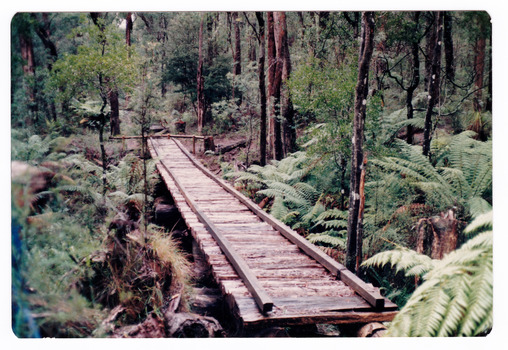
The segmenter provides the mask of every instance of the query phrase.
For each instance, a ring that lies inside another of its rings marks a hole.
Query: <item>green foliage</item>
[[[103,316],[100,310],[91,302],[78,293],[76,289],[78,282],[85,272],[79,261],[100,246],[100,231],[96,227],[102,218],[94,204],[94,197],[81,182],[79,177],[73,178],[72,170],[53,164],[52,168],[58,171],[53,175],[48,189],[33,194],[31,176],[17,176],[13,179],[12,194],[12,202],[13,220],[20,223],[19,236],[24,247],[19,258],[24,263],[15,267],[20,270],[13,269],[13,274],[19,273],[23,286],[16,290],[12,300],[18,305],[27,305],[31,313],[44,315],[36,321],[42,335],[81,337],[90,335],[93,328],[97,326]],[[19,337],[34,336],[23,327],[24,322],[22,316],[13,326]],[[41,174],[52,172],[45,167],[31,168]],[[38,181],[43,181],[39,174],[35,176]]]
[[[328,246],[345,250],[346,246],[347,228],[347,219],[348,215],[347,211],[342,211],[335,208],[333,209],[323,210],[319,215],[312,220],[313,224],[312,229],[319,232],[310,234],[306,237],[309,241],[315,244]]]
[[[101,98],[107,98],[109,92],[115,90],[122,90],[129,91],[135,83],[137,78],[137,58],[134,51],[127,47],[118,29],[112,25],[105,25],[103,31],[93,24],[85,25],[73,30],[70,35],[88,37],[84,44],[79,46],[76,53],[65,55],[56,61],[53,67],[49,87],[58,92],[56,97],[58,101],[66,102],[74,98],[80,99],[91,94],[92,98],[99,94]]]
[[[426,256],[407,249],[401,249],[389,252],[380,253],[365,262],[363,266],[383,266],[388,264],[395,265],[398,270],[404,270],[407,276],[421,276],[423,281],[394,319],[390,325],[388,335],[393,336],[476,336],[488,333],[492,327],[493,317],[493,263],[491,221],[491,213],[480,217],[472,222],[465,231],[481,231],[455,251],[448,254],[441,260],[433,260]]]
[[[109,166],[107,174],[110,191],[104,202],[100,193],[102,168],[86,158],[64,138],[30,136],[31,142],[23,142],[24,135],[20,132],[14,132],[13,145],[18,162],[12,188],[12,201],[13,221],[18,223],[19,233],[12,237],[20,237],[12,250],[17,262],[13,268],[14,283],[13,288],[13,327],[18,336],[88,337],[93,336],[105,317],[108,305],[99,303],[101,293],[115,292],[125,305],[133,307],[127,319],[136,313],[134,319],[142,318],[146,311],[160,309],[165,289],[188,285],[188,264],[174,241],[157,229],[150,229],[148,255],[140,255],[132,251],[132,265],[126,265],[126,283],[135,279],[135,275],[128,277],[127,273],[139,273],[134,267],[153,266],[152,262],[156,261],[166,273],[160,273],[168,282],[141,287],[135,285],[131,291],[117,279],[108,279],[111,289],[101,289],[94,279],[95,274],[113,276],[105,270],[108,263],[103,260],[104,266],[93,263],[104,250],[109,238],[107,225],[117,213],[129,210],[140,210],[144,203],[141,159],[129,154],[117,164]],[[154,162],[148,161],[149,190],[154,190],[156,179]],[[85,142],[75,141],[82,147],[81,151],[85,150]],[[40,315],[35,319],[25,316]],[[136,257],[144,257],[135,263]]]
[[[270,212],[274,217],[289,225],[294,229],[306,234],[308,239],[313,243],[327,247],[343,249],[345,245],[347,230],[347,212],[336,209],[326,209],[326,197],[318,190],[319,186],[312,185],[314,169],[311,169],[316,160],[311,158],[304,152],[296,152],[280,161],[274,161],[264,167],[254,165],[244,172],[233,172],[226,174],[227,178],[235,177],[235,183],[239,186],[244,188],[259,198],[267,197],[273,199]]]
[[[383,169],[386,174],[391,176],[384,177],[383,186],[395,186],[392,181],[403,181],[404,185],[409,185],[425,197],[420,200],[440,211],[454,205],[466,208],[468,214],[474,217],[490,207],[492,186],[492,149],[491,142],[474,141],[472,132],[465,132],[449,138],[440,149],[435,149],[436,165],[432,164],[428,158],[422,155],[419,146],[411,146],[402,141],[396,141],[402,155],[395,157],[385,157],[381,159],[374,159],[370,162]],[[370,182],[369,187],[377,186],[375,182]],[[434,145],[439,141],[434,140]],[[394,177],[390,174],[398,174]]]
[[[232,87],[234,86],[236,97],[229,99],[223,99],[217,102],[212,103],[211,109],[213,124],[213,134],[221,134],[233,131],[242,130],[248,131],[252,134],[254,127],[254,124],[258,124],[257,112],[259,97],[257,86],[257,68],[255,63],[251,63],[243,69],[241,76],[235,76],[231,73],[227,73],[227,77]],[[241,96],[241,102],[239,97],[237,96]],[[247,137],[252,138],[252,135]]]
[[[352,65],[338,68],[317,59],[312,58],[307,62],[295,68],[288,83],[292,100],[295,108],[303,119],[296,122],[303,122],[314,121],[320,124],[316,127],[311,127],[309,133],[306,144],[311,152],[326,154],[338,153],[344,156],[349,154],[351,139],[351,125],[354,100],[354,91],[356,80],[356,72]]]
[[[175,84],[175,92],[181,92],[189,98],[192,103],[196,101],[197,97],[197,85],[196,80],[198,65],[198,48],[196,39],[199,28],[199,23],[196,15],[191,13],[182,14],[172,20],[176,26],[181,27],[184,23],[188,23],[189,27],[181,29],[183,32],[177,34],[170,52],[165,63],[165,69],[162,73],[161,82]],[[212,57],[208,57],[203,65],[204,91],[205,98],[207,105],[217,102],[224,98],[230,98],[232,89],[231,83],[227,76],[230,71],[232,66],[231,57],[223,55]],[[193,30],[196,36],[189,35]]]

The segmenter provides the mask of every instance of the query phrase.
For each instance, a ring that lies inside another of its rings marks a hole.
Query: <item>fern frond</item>
[[[300,196],[306,200],[313,203],[317,201],[319,197],[320,193],[315,189],[315,187],[307,183],[303,182],[299,182],[293,185],[293,186]]]
[[[294,187],[285,183],[277,181],[269,181],[267,184],[268,188],[264,190],[258,191],[258,193],[265,195],[269,197],[279,197],[283,198],[285,202],[291,205],[298,206],[309,206],[310,203],[304,198],[301,195]]]
[[[325,244],[332,247],[337,248],[345,249],[346,247],[346,241],[345,239],[341,237],[337,237],[327,234],[322,234],[314,233],[308,235],[307,238],[311,243],[316,244]]]
[[[289,212],[288,208],[285,206],[283,201],[281,197],[275,197],[270,212],[271,216],[272,215],[279,220],[286,216]]]
[[[316,219],[320,214],[324,212],[326,208],[325,207],[321,202],[321,195],[320,197],[316,202],[312,208],[311,210],[310,210],[302,216],[301,220],[307,224],[308,224],[312,221],[316,220]]]
[[[492,229],[493,219],[493,213],[494,212],[490,211],[477,216],[466,228],[465,227],[464,233],[469,234],[469,235],[473,233],[482,229],[484,230],[487,229]]]
[[[418,252],[405,248],[401,248],[383,252],[377,254],[365,261],[362,265],[369,267],[382,267],[386,265],[396,266],[396,272],[405,271],[407,276],[411,276],[416,275],[421,276],[435,267],[435,262],[429,257],[425,255],[417,253]]]
[[[338,230],[342,228],[347,228],[347,220],[326,220],[328,221],[323,221],[319,223],[324,226],[325,226],[326,229],[334,229]]]
[[[486,331],[492,327],[493,294],[492,281],[493,275],[492,232],[484,232],[464,243],[462,247],[446,256],[441,260],[435,261],[432,269],[423,276],[425,282],[418,287],[406,304],[393,321],[389,329],[388,335],[393,336],[474,336]]]
[[[239,176],[235,179],[235,182],[252,182],[261,184],[264,183],[263,179],[262,179],[256,174],[255,174],[248,172],[244,172],[242,173],[238,173]]]
[[[343,211],[336,209],[329,209],[331,210],[327,210],[321,214],[317,217],[317,220],[338,219],[348,220],[348,213],[347,211]]]

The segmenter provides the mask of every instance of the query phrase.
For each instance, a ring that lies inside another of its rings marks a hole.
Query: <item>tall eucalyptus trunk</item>
[[[443,12],[439,11],[435,15],[434,33],[433,37],[434,41],[432,55],[430,58],[430,73],[428,79],[428,101],[425,118],[423,148],[423,155],[430,156],[430,146],[433,129],[433,125],[432,116],[434,107],[438,104],[439,100],[440,77],[442,44],[443,22]]]
[[[203,14],[200,22],[199,35],[198,59],[197,82],[197,102],[198,104],[197,109],[197,113],[198,133],[201,134],[203,130],[204,123],[205,105],[204,88],[203,65],[203,32],[204,14]]]
[[[363,235],[363,213],[364,197],[362,194],[362,173],[365,179],[365,170],[363,144],[364,134],[364,126],[368,93],[369,67],[373,52],[374,36],[374,12],[362,12],[361,21],[361,42],[359,56],[358,76],[355,91],[354,116],[353,127],[351,169],[350,190],[348,219],[347,240],[346,265],[347,268],[358,273],[358,267],[361,262],[361,255]]]
[[[265,23],[262,12],[255,12],[259,27],[259,47],[258,68],[258,72],[260,103],[260,138],[259,142],[260,152],[260,162],[261,166],[267,165],[266,164],[267,124],[267,102],[265,82]]]

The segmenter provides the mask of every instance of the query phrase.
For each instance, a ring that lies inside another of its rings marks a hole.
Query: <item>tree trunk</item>
[[[362,233],[363,229],[361,207],[361,177],[364,166],[363,141],[364,135],[364,125],[368,92],[369,67],[373,51],[374,35],[374,12],[362,12],[361,39],[361,47],[360,45],[358,76],[355,92],[355,103],[353,127],[351,167],[350,192],[349,205],[347,239],[346,267],[352,271],[356,271],[356,266],[361,263],[361,256],[358,256],[357,249],[361,244]]]
[[[426,44],[425,66],[425,70],[424,85],[425,91],[428,91],[429,83],[431,79],[430,79],[432,67],[432,59],[435,48],[436,38],[435,23],[437,19],[433,16],[429,15],[427,18],[427,22],[429,29],[427,33]]]
[[[484,35],[480,34],[476,40],[474,48],[474,66],[475,78],[474,83],[476,92],[475,92],[473,100],[473,108],[475,112],[480,112],[483,110],[482,105],[482,94],[484,78],[486,39]],[[480,33],[484,31],[484,27],[480,21],[479,29]]]
[[[270,107],[270,115],[268,121],[268,135],[267,139],[268,143],[268,147],[267,156],[270,156],[270,159],[273,159],[274,149],[275,127],[275,122],[273,114],[273,107],[272,109],[273,101],[272,96],[275,77],[276,61],[276,52],[274,30],[274,25],[273,12],[267,12],[267,61],[268,65],[267,70],[267,76],[268,84],[267,88]]]
[[[241,73],[241,44],[240,27],[239,23],[238,12],[233,12],[232,19],[233,17],[233,22],[235,38],[234,62],[234,72],[233,70],[234,75],[240,75]]]
[[[197,111],[197,119],[198,133],[202,134],[204,123],[205,104],[204,91],[203,63],[203,56],[202,52],[203,48],[203,33],[204,13],[201,19],[199,33],[199,46],[198,53],[199,57],[198,59],[197,82],[197,104],[198,102]]]
[[[283,55],[283,60],[282,81],[285,87],[283,97],[282,111],[283,121],[283,151],[284,155],[294,152],[296,149],[296,132],[294,122],[294,110],[287,83],[290,77],[292,68],[289,48],[287,29],[286,14],[283,12],[279,12],[279,18],[280,34],[282,43],[281,44]]]
[[[47,12],[42,14],[42,24],[36,14],[33,13],[32,16],[38,23],[36,27],[36,32],[42,42],[44,46],[48,51],[50,55],[51,59],[48,63],[48,70],[51,71],[52,69],[52,64],[58,59],[58,55],[56,45],[51,39],[50,25]]]
[[[262,166],[266,165],[266,147],[267,139],[266,135],[267,113],[267,105],[265,83],[265,75],[264,71],[265,63],[265,24],[262,12],[256,12],[256,17],[258,22],[259,28],[259,48],[258,71],[259,84],[260,104],[261,111],[260,112],[260,138],[259,142],[260,152],[260,165]]]
[[[434,38],[435,42],[433,46],[434,49],[430,58],[431,62],[428,86],[428,103],[425,118],[424,132],[423,149],[423,155],[428,156],[430,155],[430,146],[432,135],[432,131],[433,125],[432,120],[433,110],[434,106],[438,103],[439,97],[440,78],[441,60],[442,35],[443,29],[443,12],[439,11],[436,15],[434,30],[435,33]]]
[[[35,65],[34,50],[31,33],[29,29],[25,29],[20,31],[19,36],[19,40],[21,51],[21,58],[23,61],[23,71],[25,79],[25,83],[27,94],[28,100],[28,104],[31,115],[29,118],[26,118],[27,125],[31,126],[37,118],[37,104],[35,100],[36,92],[34,77],[35,77]]]
[[[414,92],[418,86],[420,82],[420,70],[419,47],[419,42],[415,38],[411,44],[412,75],[410,84],[407,90],[406,101],[407,115],[407,119],[413,119],[414,113],[414,108],[412,103]],[[413,126],[409,125],[407,127],[407,143],[412,144],[413,142],[414,130]],[[415,30],[417,30],[420,15],[419,11],[414,12]]]
[[[443,39],[444,45],[444,49],[446,65],[445,71],[446,73],[446,77],[449,81],[454,82],[455,78],[455,63],[453,42],[452,31],[452,18],[450,12],[446,11],[448,12],[444,12],[444,19],[443,17],[444,24]],[[452,92],[454,88],[454,84],[451,84]]]
[[[126,16],[126,44],[127,46],[131,46],[131,35],[133,28],[132,13],[130,12],[128,12]]]
[[[58,58],[58,54],[57,49],[55,43],[51,40],[50,23],[47,13],[42,13],[42,24],[39,20],[38,16],[34,13],[32,13],[32,18],[34,18],[38,23],[35,29],[37,34],[41,40],[44,46],[48,51],[50,55],[50,59],[47,64],[48,71],[52,71],[53,64]],[[52,99],[49,103],[49,108],[52,119],[56,121],[57,119],[56,105]]]
[[[23,71],[26,76],[33,76],[35,73],[35,64],[34,57],[33,44],[32,39],[28,30],[20,32],[19,39],[20,43],[21,55],[23,62]]]
[[[284,52],[282,49],[282,38],[278,23],[280,22],[279,13],[268,12],[267,16],[268,20],[269,42],[268,44],[269,48],[268,52],[269,64],[273,66],[273,75],[271,81],[269,76],[269,90],[271,102],[271,118],[272,126],[271,131],[273,131],[271,140],[271,144],[273,155],[273,159],[280,160],[284,157],[283,156],[280,111],[282,72],[284,57]],[[273,37],[273,45],[272,50],[270,50],[270,37]]]
[[[249,38],[249,49],[248,51],[249,61],[253,62],[256,61],[257,57],[256,46],[256,41],[251,35]]]
[[[233,12],[232,16],[235,38],[235,45],[233,59],[234,59],[233,82],[235,82],[237,76],[241,75],[241,43],[240,28],[238,12]],[[242,97],[240,92],[238,92],[238,105],[241,103]],[[235,96],[235,84],[233,84],[233,99]]]
[[[352,26],[353,30],[353,35],[355,39],[358,38],[359,34],[358,25],[360,20],[360,16],[359,12],[344,12],[343,14],[347,22]]]
[[[490,43],[489,48],[489,59],[488,64],[489,62],[488,75],[488,88],[487,93],[488,93],[486,105],[485,110],[488,111],[492,112],[492,38],[490,34],[489,39]]]
[[[119,108],[118,91],[115,89],[109,93],[109,97],[111,112],[110,121],[111,135],[116,136],[114,135],[118,135],[121,133],[120,128]]]

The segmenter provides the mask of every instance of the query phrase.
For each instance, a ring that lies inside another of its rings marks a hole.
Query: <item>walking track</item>
[[[390,321],[396,314],[396,305],[380,295],[378,289],[362,281],[343,266],[332,259],[288,227],[263,211],[259,207],[222,180],[217,178],[205,168],[176,139],[150,138],[149,147],[152,157],[157,160],[157,167],[193,237],[199,246],[229,306],[231,313],[242,327],[254,327],[299,325],[323,323],[338,324],[360,324],[378,321]]]

